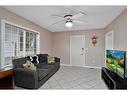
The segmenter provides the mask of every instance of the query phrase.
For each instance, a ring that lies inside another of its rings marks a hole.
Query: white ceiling
[[[78,30],[83,30],[94,29],[103,28],[105,27],[115,19],[126,7],[124,6],[5,6],[4,8],[8,9],[10,11],[14,12],[14,13],[23,17],[45,28],[52,32],[56,32]],[[71,28],[66,28],[64,22],[58,24],[52,25],[54,23],[61,20],[61,18],[57,17],[53,17],[52,15],[56,14],[60,15],[64,15],[63,16],[69,12],[73,11],[71,10],[81,11],[86,13],[87,15],[81,18],[80,19],[80,20],[89,22],[87,23],[89,24],[78,24],[74,23],[74,26]]]

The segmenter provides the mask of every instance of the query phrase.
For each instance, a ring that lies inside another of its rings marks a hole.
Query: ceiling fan
[[[53,25],[57,24],[61,22],[64,22],[66,27],[72,27],[74,23],[83,24],[88,24],[88,22],[86,21],[82,21],[77,19],[80,18],[86,15],[85,13],[80,11],[80,12],[73,13],[69,13],[65,15],[61,16],[63,15],[53,15],[51,16],[57,17],[63,19],[59,21],[52,24]]]

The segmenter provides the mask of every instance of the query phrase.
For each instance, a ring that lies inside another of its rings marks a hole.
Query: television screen
[[[123,78],[125,77],[125,58],[126,52],[125,51],[111,50],[107,50],[106,53],[106,64],[107,68],[114,72],[118,75]]]

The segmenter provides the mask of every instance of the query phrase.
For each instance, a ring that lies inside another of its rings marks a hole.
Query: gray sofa
[[[53,63],[47,64],[47,58],[48,54],[38,54],[38,59],[40,63],[37,66],[37,70],[35,71],[23,68],[23,64],[27,62],[25,61],[29,59],[27,57],[16,59],[13,60],[13,68],[14,80],[14,84],[17,86],[30,89],[37,89],[43,85],[49,78],[59,70],[60,66],[60,59],[55,57],[55,62]]]

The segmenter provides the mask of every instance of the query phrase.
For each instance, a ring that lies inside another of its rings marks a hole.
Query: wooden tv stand
[[[109,89],[127,89],[127,79],[123,79],[113,72],[111,72],[111,71],[104,67],[102,67],[102,78],[107,85]]]

